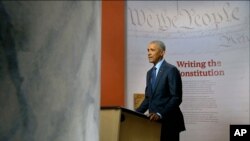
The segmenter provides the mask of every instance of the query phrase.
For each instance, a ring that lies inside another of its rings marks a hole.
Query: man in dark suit
[[[161,41],[156,40],[149,43],[147,50],[148,50],[148,58],[150,63],[153,63],[154,66],[147,72],[145,94],[145,98],[141,105],[136,110],[137,112],[144,113],[148,110],[149,114],[149,119],[153,121],[159,121],[162,123],[161,132],[161,141],[179,141],[179,136],[180,132],[185,130],[184,120],[183,115],[179,107],[182,101],[182,82],[181,77],[179,71],[175,66],[168,63],[163,59],[165,52],[165,44]]]

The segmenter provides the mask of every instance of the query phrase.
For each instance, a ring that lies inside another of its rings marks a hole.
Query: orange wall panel
[[[102,0],[102,37],[101,66],[101,106],[124,106],[125,80],[125,1],[106,1]]]

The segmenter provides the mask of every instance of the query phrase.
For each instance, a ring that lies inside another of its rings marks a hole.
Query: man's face
[[[154,64],[154,65],[160,60],[163,58],[165,51],[164,51],[156,44],[152,43],[150,44],[149,44],[147,49],[148,51],[148,56],[149,62]]]

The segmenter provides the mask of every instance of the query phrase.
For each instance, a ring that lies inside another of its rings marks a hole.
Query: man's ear
[[[162,57],[164,56],[165,52],[166,51],[162,51],[161,53]]]

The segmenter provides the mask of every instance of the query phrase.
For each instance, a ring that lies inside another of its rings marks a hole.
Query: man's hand
[[[148,118],[149,116],[150,121],[156,121],[160,120],[160,116],[158,114],[154,113],[149,113]]]

